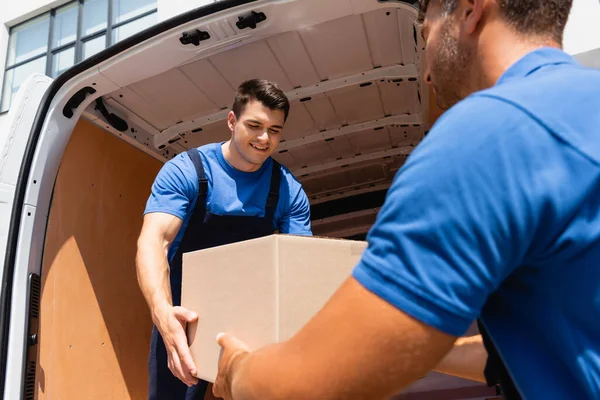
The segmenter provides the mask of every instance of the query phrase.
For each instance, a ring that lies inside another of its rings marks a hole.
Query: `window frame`
[[[112,41],[112,34],[113,30],[158,12],[158,1],[155,0],[155,7],[140,14],[115,24],[113,24],[113,4],[114,0],[107,0],[107,23],[105,27],[93,33],[86,35],[82,35],[83,13],[83,9],[85,0],[73,0],[55,7],[50,10],[36,15],[20,23],[10,27],[9,38],[7,50],[7,55],[10,50],[10,38],[16,28],[44,15],[48,14],[49,18],[48,45],[46,51],[22,61],[9,65],[7,56],[2,78],[3,84],[3,92],[6,81],[7,72],[43,57],[46,56],[46,62],[45,75],[57,79],[52,74],[54,58],[57,54],[74,46],[75,50],[74,61],[73,66],[83,61],[83,44],[100,36],[105,35],[105,49],[115,44]],[[56,16],[56,12],[75,3],[77,4],[77,24],[75,40],[59,46],[52,48],[54,32],[54,25]],[[0,110],[4,109],[4,102],[3,93],[0,93]],[[8,112],[10,108],[11,104],[4,111],[0,111],[0,115]]]

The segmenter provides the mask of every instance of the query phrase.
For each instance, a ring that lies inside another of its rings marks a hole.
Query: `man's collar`
[[[513,79],[525,77],[543,66],[561,64],[575,64],[575,59],[560,49],[551,47],[543,47],[530,52],[524,56],[507,69],[501,76],[495,84],[499,85]]]

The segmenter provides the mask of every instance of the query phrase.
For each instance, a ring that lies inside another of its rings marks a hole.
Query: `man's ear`
[[[473,34],[477,29],[482,20],[483,14],[487,0],[463,0],[464,4],[464,8],[461,10],[462,12],[461,18],[465,29],[465,33],[469,34]]]
[[[227,118],[228,122],[228,125],[229,129],[233,132],[237,119],[234,112],[232,111],[230,111]]]

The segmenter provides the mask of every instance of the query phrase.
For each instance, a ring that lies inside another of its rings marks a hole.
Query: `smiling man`
[[[156,178],[146,207],[142,230],[139,237],[136,261],[139,284],[149,306],[154,323],[149,360],[149,399],[191,400],[203,399],[208,384],[195,378],[196,368],[190,354],[185,333],[186,324],[196,320],[199,315],[181,307],[182,253],[260,237],[278,232],[311,236],[309,201],[300,184],[288,170],[271,158],[281,139],[289,110],[289,100],[276,84],[263,80],[250,80],[239,85],[227,123],[232,135],[228,142],[209,144],[179,155],[165,164]]]
[[[368,247],[353,273],[320,312],[289,341],[252,352],[228,333],[217,338],[224,350],[214,391],[228,400],[277,399],[387,399],[433,368],[440,368],[440,361],[476,319],[480,319],[512,381],[511,399],[600,399],[600,71],[586,69],[561,50],[562,36],[573,0],[432,0],[421,2],[428,67],[424,78],[434,87],[439,105],[448,109],[408,159],[395,178],[373,228],[368,234]],[[473,364],[482,367],[480,350]]]

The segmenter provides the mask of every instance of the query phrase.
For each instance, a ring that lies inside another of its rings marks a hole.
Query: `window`
[[[12,28],[10,34],[6,68],[0,108],[0,113],[8,110],[13,97],[23,82],[33,73],[42,73],[55,78],[73,65],[94,55],[107,47],[151,26],[157,22],[157,0],[76,0]]]

